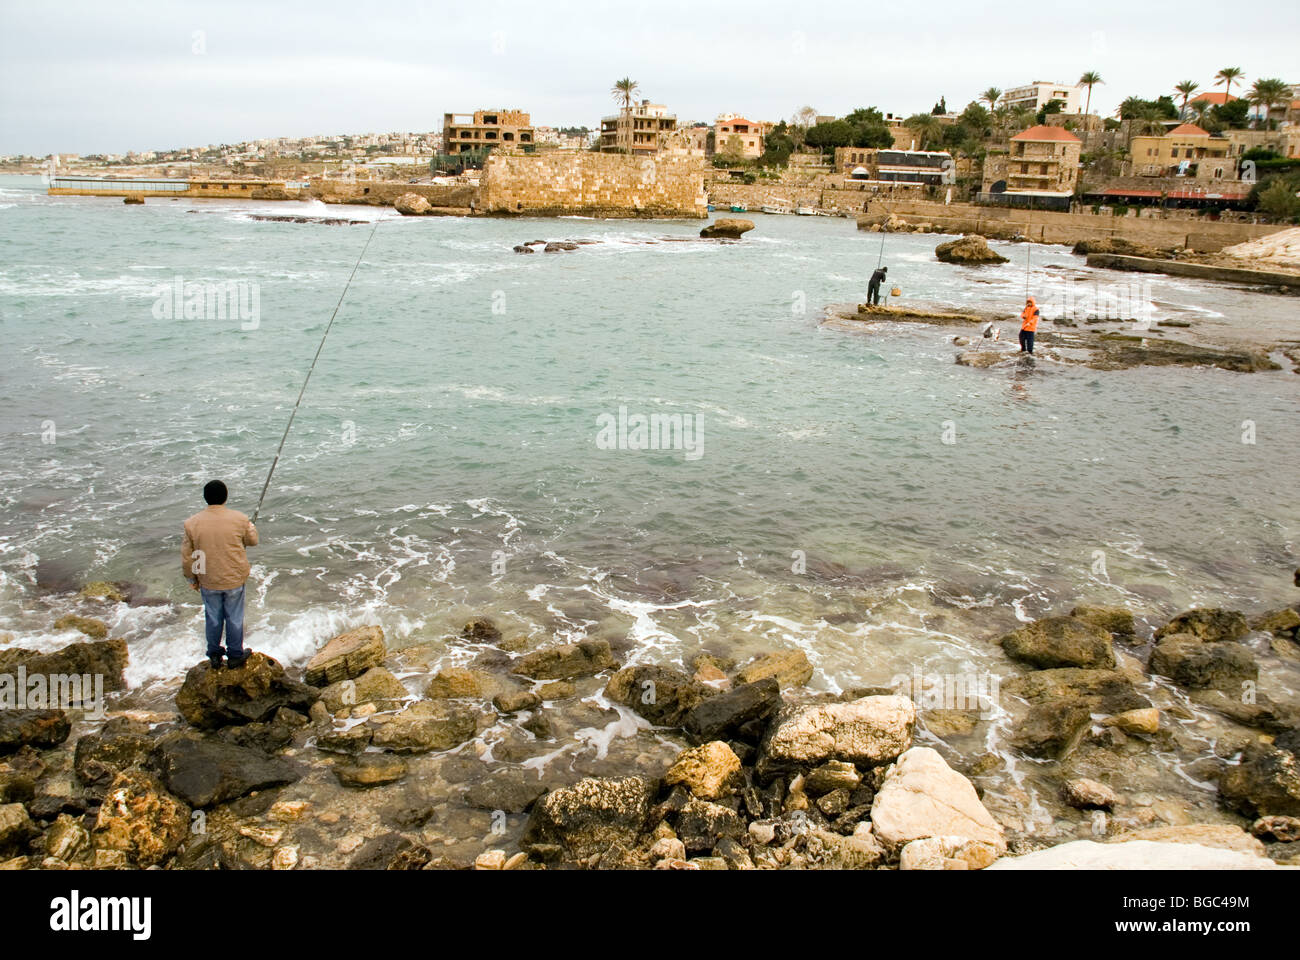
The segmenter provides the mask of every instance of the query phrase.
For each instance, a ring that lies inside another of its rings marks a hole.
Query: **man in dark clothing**
[[[880,288],[886,276],[887,268],[881,267],[874,271],[869,281],[867,302],[871,305],[879,305],[880,301]]]

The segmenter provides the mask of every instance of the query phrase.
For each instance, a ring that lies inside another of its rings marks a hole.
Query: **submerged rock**
[[[1132,612],[1123,607],[1090,605],[1075,605],[1071,611],[1070,616],[1094,625],[1110,633],[1113,637],[1132,642],[1135,638],[1135,625]]]
[[[73,629],[95,639],[105,639],[108,634],[108,626],[103,620],[71,614],[67,614],[57,619],[52,626],[56,630],[64,630]]]
[[[1223,642],[1240,640],[1249,630],[1245,616],[1239,612],[1220,608],[1196,608],[1177,615],[1166,624],[1157,630],[1155,636],[1157,640],[1169,635],[1178,634],[1190,634],[1205,642]]]
[[[381,664],[386,654],[383,631],[378,625],[368,625],[341,634],[328,641],[308,662],[305,673],[305,679],[308,684],[319,687],[360,676],[368,670]]]
[[[888,848],[895,851],[914,840],[930,837],[958,837],[992,846],[999,856],[1007,850],[1002,828],[985,809],[970,781],[950,768],[938,752],[928,747],[914,747],[902,755],[889,769],[872,803],[871,818],[873,834]]]
[[[537,799],[546,792],[546,787],[533,772],[516,769],[505,769],[495,773],[486,779],[471,785],[465,794],[465,800],[472,807],[487,810],[500,810],[506,813],[522,813],[529,809]]]
[[[1095,780],[1083,778],[1066,781],[1061,795],[1067,804],[1078,809],[1110,809],[1118,803],[1119,798],[1111,788]]]
[[[969,234],[958,239],[942,243],[935,248],[935,255],[941,262],[973,265],[1005,263],[1008,259],[990,249],[985,238],[979,235]]]
[[[814,670],[805,653],[801,650],[785,650],[769,653],[759,657],[742,667],[736,674],[737,681],[743,684],[753,683],[769,677],[775,677],[782,689],[803,686],[812,678]]]
[[[384,753],[364,753],[352,759],[335,764],[334,772],[340,783],[346,786],[361,787],[369,787],[393,783],[406,776],[408,769],[406,762],[400,756]]]
[[[319,695],[319,691],[288,678],[282,666],[272,658],[255,651],[241,668],[213,670],[206,660],[188,670],[184,682],[176,697],[177,708],[188,723],[200,729],[213,729],[226,725],[268,721],[281,707],[307,713]]]
[[[1244,682],[1257,680],[1258,667],[1250,650],[1238,643],[1230,641],[1206,641],[1190,633],[1166,633],[1160,637],[1150,657],[1150,669],[1173,680],[1181,686],[1200,689],[1211,688],[1227,691],[1240,691]]]
[[[1040,668],[1068,667],[1091,668],[1113,668],[1116,663],[1109,632],[1093,624],[1071,616],[1041,618],[1002,637],[999,641],[1005,652],[1013,658]]]
[[[371,745],[399,753],[415,753],[450,749],[474,737],[477,732],[478,712],[470,707],[447,701],[417,701],[394,715],[373,717],[367,723],[372,729]]]

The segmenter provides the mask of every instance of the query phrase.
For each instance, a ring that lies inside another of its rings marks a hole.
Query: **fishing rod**
[[[265,497],[289,432],[310,379],[329,333],[352,281],[381,220],[376,219],[372,229],[345,285],[323,334],[287,423],[263,487],[251,523],[256,523]]]

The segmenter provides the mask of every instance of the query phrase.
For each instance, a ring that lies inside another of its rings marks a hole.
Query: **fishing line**
[[[287,423],[259,498],[252,520],[255,524],[289,432],[310,379],[332,326],[352,281],[381,220],[377,218],[372,229],[345,285],[323,334]]]

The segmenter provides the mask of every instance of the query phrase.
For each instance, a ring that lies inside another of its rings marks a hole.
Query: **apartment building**
[[[1083,93],[1085,89],[1082,85],[1036,81],[1032,83],[1006,90],[998,104],[1012,108],[1027,107],[1036,112],[1044,107],[1053,100],[1061,101],[1061,112],[1070,114],[1081,113],[1083,109]]]
[[[613,115],[602,117],[600,136],[600,151],[605,152],[629,151],[634,155],[652,156],[657,153],[670,134],[676,130],[676,116],[668,113],[666,106],[645,100]]]
[[[471,114],[446,113],[444,117],[443,136],[444,153],[455,154],[488,148],[517,150],[522,149],[531,150],[535,142],[535,133],[529,113],[516,110],[478,110]]]

